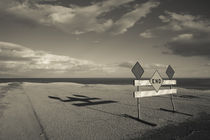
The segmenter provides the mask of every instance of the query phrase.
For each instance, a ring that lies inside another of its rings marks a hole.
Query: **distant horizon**
[[[38,77],[40,78],[34,77],[3,77],[5,78],[0,78],[1,79],[137,79],[133,77]],[[201,77],[174,77],[176,78],[172,78],[172,80],[175,79],[210,79],[210,77],[205,77],[207,78]],[[139,80],[144,79],[149,79],[152,77],[144,77]],[[164,79],[169,79],[166,77],[161,77]]]

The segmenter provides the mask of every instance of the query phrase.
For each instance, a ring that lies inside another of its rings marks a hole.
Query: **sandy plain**
[[[210,90],[201,90],[178,88],[178,93],[172,96],[177,113],[174,113],[162,110],[160,108],[171,110],[172,108],[169,95],[150,97],[140,99],[141,108],[140,109],[141,121],[137,121],[137,109],[136,100],[133,96],[133,92],[137,89],[131,85],[114,85],[92,84],[62,83],[25,83],[4,83],[0,84],[0,139],[3,140],[13,139],[18,140],[36,140],[40,139],[49,140],[60,140],[79,139],[104,140],[111,139],[115,140],[120,139],[203,139],[201,138],[210,139]],[[156,124],[156,126],[149,125],[148,123]]]

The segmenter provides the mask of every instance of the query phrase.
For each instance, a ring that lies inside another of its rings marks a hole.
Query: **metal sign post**
[[[138,119],[140,119],[140,98],[137,98],[137,105],[138,115]],[[137,91],[139,91],[139,86],[137,86]]]
[[[138,61],[133,67],[131,70],[134,75],[138,81],[139,79],[140,81],[140,79],[144,72],[144,70],[139,63]],[[137,107],[138,115],[138,119],[140,119],[140,98],[137,98]],[[137,92],[141,91],[140,90],[140,88],[138,85],[137,87]]]
[[[166,73],[169,79],[171,80],[172,79],[175,72],[173,68],[169,65],[166,71]],[[175,111],[175,106],[173,102],[173,97],[171,93],[170,98],[173,110],[174,113]],[[171,84],[170,89],[172,89],[172,85]]]
[[[173,95],[171,93],[170,97],[173,110],[174,113],[175,111],[175,106],[173,102]],[[171,84],[170,89],[172,89],[172,85]]]

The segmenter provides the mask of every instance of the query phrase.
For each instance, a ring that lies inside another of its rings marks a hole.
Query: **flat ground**
[[[70,83],[7,83],[3,84],[0,84],[0,139],[5,140],[9,139],[32,140],[42,139],[55,140],[84,139],[114,139],[112,140],[121,139],[180,139],[205,138],[209,137],[210,131],[210,100],[210,91],[208,90],[203,91],[199,90],[178,89],[178,94],[174,95],[173,98],[176,109],[179,112],[174,113],[162,110],[160,108],[171,110],[172,109],[169,95],[144,98],[140,98],[141,108],[141,121],[136,120],[137,112],[136,99],[134,99],[132,94],[135,89],[132,85],[89,85]],[[153,126],[148,123],[153,123],[158,126]]]

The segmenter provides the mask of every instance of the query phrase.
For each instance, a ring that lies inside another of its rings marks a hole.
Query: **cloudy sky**
[[[175,77],[210,77],[210,0],[128,0],[0,0],[0,77],[133,77],[130,69],[138,60],[145,70],[144,77],[150,77],[157,68],[163,77],[165,76],[165,71],[169,63],[176,71]]]

